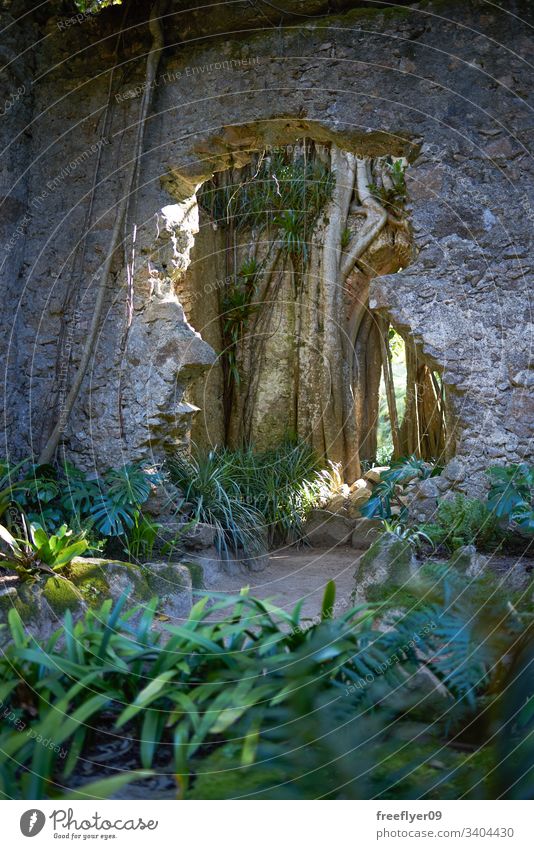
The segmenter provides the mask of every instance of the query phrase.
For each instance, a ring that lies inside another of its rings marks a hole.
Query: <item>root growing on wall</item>
[[[395,437],[395,454],[401,451],[400,425],[396,414],[387,337],[389,323],[368,309],[370,278],[400,269],[411,260],[411,239],[404,211],[404,160],[362,157],[333,146],[318,146],[305,138],[289,151],[282,148],[256,155],[249,166],[223,172],[203,187],[199,197],[205,227],[218,230],[219,249],[225,256],[227,285],[220,289],[219,305],[221,366],[223,373],[223,429],[226,443],[266,445],[290,432],[308,440],[322,457],[342,464],[346,479],[353,480],[360,475],[360,459],[375,459],[379,385],[383,369]],[[206,316],[200,313],[191,320],[201,330]]]
[[[156,0],[152,8],[149,21],[149,27],[152,38],[152,44],[147,56],[144,89],[142,97],[133,157],[126,178],[125,185],[121,186],[122,196],[117,209],[113,230],[97,288],[93,312],[77,370],[69,391],[59,413],[59,417],[38,459],[39,464],[50,463],[54,456],[79,394],[90,362],[94,354],[96,342],[98,336],[113,260],[121,241],[121,237],[136,178],[140,165],[140,159],[143,149],[145,127],[151,104],[155,78],[164,44],[164,40],[160,20],[164,0]]]

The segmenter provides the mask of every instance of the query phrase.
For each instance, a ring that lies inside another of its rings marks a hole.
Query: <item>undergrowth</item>
[[[287,441],[277,448],[259,452],[249,448],[234,450],[224,448],[214,449],[208,452],[196,452],[191,456],[177,454],[167,460],[167,468],[171,481],[179,488],[195,519],[215,525],[220,549],[226,553],[257,552],[269,545],[298,541],[302,533],[302,525],[310,509],[315,506],[326,482],[314,453],[306,444]]]
[[[26,634],[16,611],[9,612],[11,639],[0,659],[0,695],[4,712],[0,735],[0,794],[16,798],[93,798],[115,792],[117,785],[156,773],[174,777],[178,798],[495,798],[494,794],[516,799],[532,793],[521,772],[532,759],[532,677],[527,674],[532,648],[532,610],[508,604],[496,582],[469,580],[444,568],[430,583],[414,589],[416,604],[403,611],[369,607],[354,607],[333,620],[334,586],[327,586],[320,621],[302,621],[299,604],[291,614],[249,596],[223,597],[209,610],[203,597],[183,625],[165,625],[162,632],[153,629],[157,599],[143,609],[122,613],[123,598],[113,610],[110,601],[75,624],[67,612],[63,627],[42,646]],[[116,775],[122,764],[118,752],[111,771],[103,767],[96,787],[84,786],[79,764],[88,761],[95,745],[117,747],[117,739],[128,743],[125,760],[144,771]],[[505,773],[497,769],[505,754],[517,750],[521,756],[507,760]]]

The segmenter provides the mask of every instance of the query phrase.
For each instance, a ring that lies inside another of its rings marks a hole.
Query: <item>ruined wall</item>
[[[406,271],[372,281],[371,307],[385,311],[398,326],[413,333],[424,356],[443,371],[456,432],[456,454],[468,471],[468,487],[478,487],[488,463],[532,458],[529,426],[534,412],[531,303],[534,176],[529,144],[532,132],[532,69],[526,62],[533,43],[520,16],[528,15],[528,4],[512,4],[515,17],[481,3],[437,2],[388,11],[350,9],[336,17],[296,19],[281,27],[261,26],[242,34],[177,44],[182,19],[171,15],[165,25],[167,48],[161,63],[134,214],[138,226],[133,291],[127,282],[122,253],[117,255],[97,351],[64,439],[67,452],[89,466],[159,452],[167,442],[184,437],[191,408],[181,408],[186,384],[213,361],[214,353],[188,322],[177,293],[197,226],[193,192],[216,169],[246,160],[245,150],[289,141],[300,132],[365,155],[405,154],[411,162],[407,175],[417,259]],[[2,227],[2,274],[7,448],[19,456],[40,448],[52,426],[65,385],[69,385],[92,310],[95,283],[105,252],[134,139],[148,35],[141,21],[127,31],[108,99],[119,12],[70,27],[67,40],[55,17],[13,24],[16,75],[2,73],[3,90],[13,91],[17,75],[29,80],[28,94],[15,102],[2,123]],[[27,216],[20,235],[7,253],[5,249]],[[23,46],[41,39],[30,57]]]

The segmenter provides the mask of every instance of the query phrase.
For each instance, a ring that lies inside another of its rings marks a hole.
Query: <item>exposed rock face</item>
[[[422,8],[357,10],[284,28],[189,45],[179,15],[168,20],[167,48],[161,64],[134,208],[130,208],[126,253],[131,264],[133,222],[138,223],[132,275],[118,251],[98,346],[64,439],[67,455],[88,467],[159,453],[186,438],[193,410],[184,397],[187,385],[215,360],[211,346],[200,338],[179,292],[198,225],[194,196],[197,186],[215,171],[247,161],[248,152],[307,136],[364,156],[405,155],[410,162],[407,177],[416,260],[399,273],[373,279],[369,303],[413,337],[424,360],[442,370],[447,388],[449,425],[466,477],[453,485],[474,492],[485,486],[484,469],[492,463],[532,458],[530,426],[534,414],[532,345],[533,325],[527,298],[533,275],[531,237],[534,208],[534,174],[525,146],[531,122],[528,100],[534,88],[531,69],[523,59],[533,47],[527,26],[533,10],[523,3],[516,18],[496,8],[453,2],[431,15]],[[146,25],[130,28],[124,46],[130,77],[115,74],[107,107],[114,41],[109,35],[121,16],[92,17],[64,32],[58,26],[60,5],[15,22],[8,11],[0,14],[7,33],[1,96],[11,101],[2,122],[2,277],[5,304],[2,314],[6,450],[20,457],[40,448],[52,428],[73,375],[94,307],[94,293],[134,142],[143,78],[143,59],[148,41]],[[205,283],[198,280],[197,321],[201,321]],[[15,16],[25,4],[7,4]],[[190,23],[197,38],[199,14]],[[321,13],[326,5],[318,3],[311,14]],[[210,32],[209,13],[201,24]],[[291,4],[295,16],[303,4]]]

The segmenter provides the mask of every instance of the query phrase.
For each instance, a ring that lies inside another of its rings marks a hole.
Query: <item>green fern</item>
[[[496,516],[485,503],[477,499],[471,499],[458,493],[453,500],[444,500],[439,503],[435,522],[423,525],[422,529],[436,546],[444,546],[448,551],[453,551],[462,546],[473,545],[481,549],[494,548],[500,541]]]

